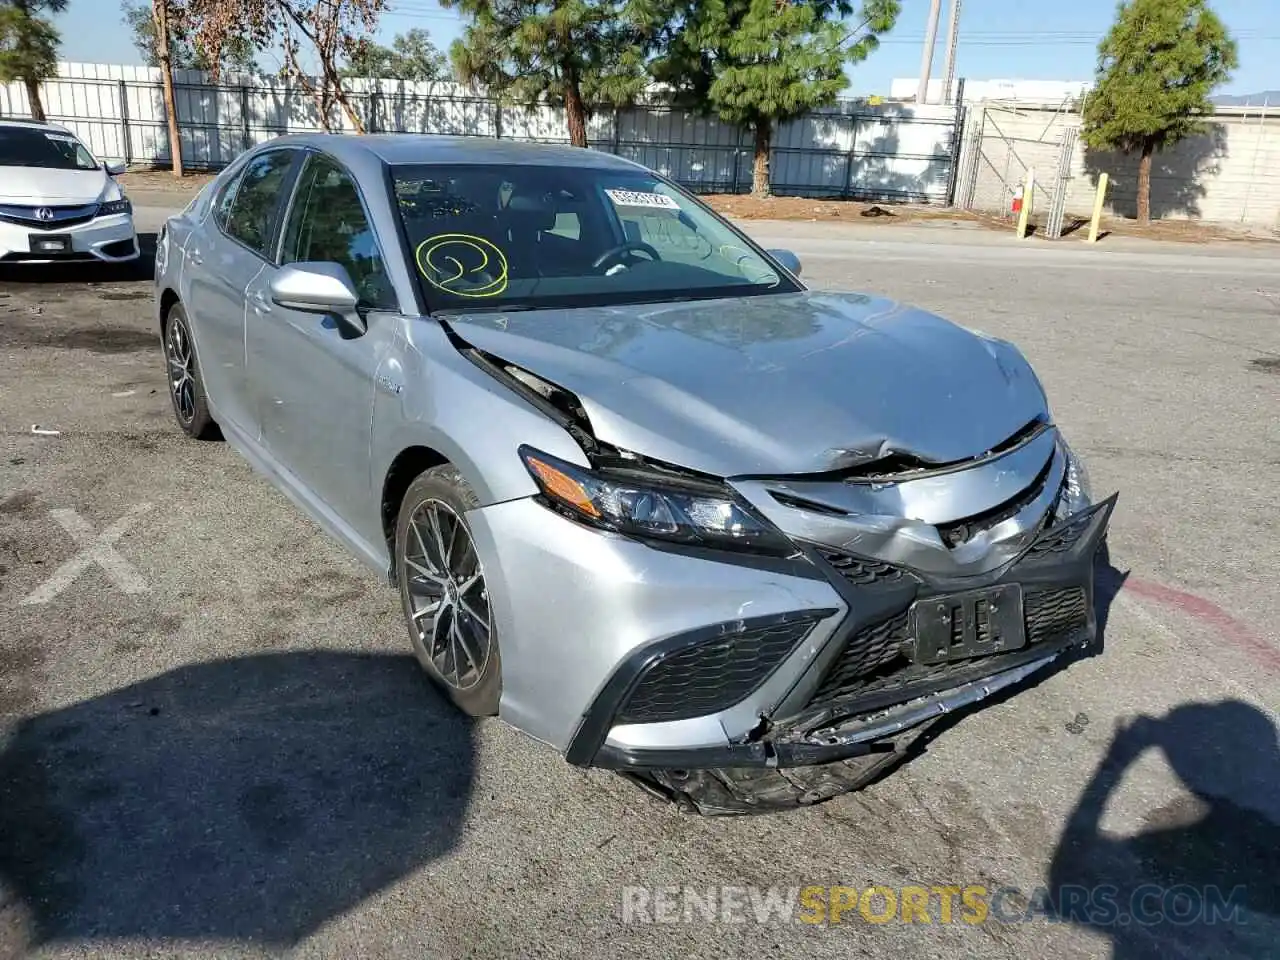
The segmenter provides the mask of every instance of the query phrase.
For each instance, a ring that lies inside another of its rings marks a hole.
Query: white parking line
[[[115,550],[114,545],[136,518],[152,508],[151,503],[142,503],[134,507],[95,537],[91,525],[71,509],[51,510],[51,516],[83,550],[61,565],[53,575],[22,601],[23,605],[44,604],[55,598],[91,566],[96,564],[116,587],[127,594],[136,594],[148,591],[149,586],[142,576]]]

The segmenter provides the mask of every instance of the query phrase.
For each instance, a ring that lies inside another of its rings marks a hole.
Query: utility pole
[[[952,100],[952,92],[955,76],[955,61],[958,43],[958,34],[961,5],[962,0],[951,0],[950,5],[946,49],[944,63],[943,102],[949,104]]]
[[[916,101],[918,105],[928,102],[928,88],[941,9],[941,0],[931,0],[930,11],[926,30],[924,48],[922,55],[919,84]]]

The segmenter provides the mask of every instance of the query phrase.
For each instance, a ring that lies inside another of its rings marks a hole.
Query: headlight
[[[1081,511],[1092,505],[1092,491],[1089,475],[1083,462],[1077,457],[1063,438],[1059,434],[1059,443],[1066,461],[1065,481],[1058,507],[1058,519],[1064,519]]]
[[[131,213],[132,209],[131,202],[128,198],[122,198],[118,200],[109,201],[99,204],[98,216],[106,216]]]
[[[597,472],[566,463],[525,445],[518,451],[528,471],[550,503],[578,520],[625,534],[714,548],[737,549],[786,556],[797,550],[778,530],[749,512],[728,488],[713,483],[684,485],[659,478],[638,477],[622,472]]]

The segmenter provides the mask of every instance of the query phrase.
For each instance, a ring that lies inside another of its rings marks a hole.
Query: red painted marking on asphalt
[[[1122,589],[1144,598],[1172,607],[1214,628],[1227,640],[1245,652],[1267,669],[1280,673],[1280,651],[1246,624],[1228,613],[1215,603],[1202,597],[1157,583],[1131,576],[1125,581]]]

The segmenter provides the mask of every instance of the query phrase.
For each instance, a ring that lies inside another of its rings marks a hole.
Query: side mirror
[[[360,298],[347,270],[340,264],[329,262],[302,262],[283,266],[270,282],[270,294],[273,302],[287,309],[335,316],[349,333],[358,335],[365,332],[365,325],[356,310]]]
[[[798,256],[794,252],[784,249],[769,249],[767,252],[781,265],[796,277],[801,276],[801,262]]]
[[[106,173],[110,176],[118,176],[127,172],[127,164],[123,162],[104,162],[103,166]]]

